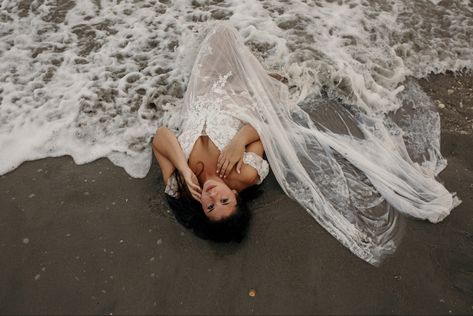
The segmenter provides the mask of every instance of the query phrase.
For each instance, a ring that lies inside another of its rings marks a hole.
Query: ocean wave
[[[216,20],[229,20],[238,30],[246,44],[268,70],[284,74],[289,80],[291,99],[298,103],[310,95],[325,92],[357,107],[372,116],[383,115],[400,107],[403,101],[399,96],[407,76],[424,77],[430,73],[473,68],[473,7],[471,1],[428,1],[320,0],[308,1],[192,0],[95,1],[45,0],[21,1],[3,0],[0,7],[0,175],[15,169],[24,161],[70,154],[79,165],[106,156],[134,177],[144,177],[148,172],[152,157],[149,142],[160,124],[172,124],[173,115],[180,106],[193,63],[206,29]]]

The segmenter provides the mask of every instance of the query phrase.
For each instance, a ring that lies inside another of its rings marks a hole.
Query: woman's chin
[[[208,186],[212,184],[215,184],[215,181],[210,179],[208,180],[207,180],[203,183],[202,187],[202,191],[205,192]]]

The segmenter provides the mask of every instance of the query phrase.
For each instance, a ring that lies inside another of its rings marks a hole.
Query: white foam
[[[399,86],[409,74],[420,78],[432,72],[473,68],[473,44],[468,36],[473,33],[473,12],[469,1],[393,1],[342,0],[338,1],[270,1],[230,0],[220,1],[200,0],[190,1],[146,0],[134,3],[123,1],[85,1],[67,10],[63,19],[55,1],[32,1],[28,10],[21,9],[16,0],[4,0],[0,7],[0,149],[0,174],[5,174],[27,160],[71,154],[77,164],[87,163],[101,157],[107,157],[115,164],[124,168],[132,177],[145,177],[152,158],[149,142],[158,126],[172,117],[171,113],[180,106],[192,65],[207,24],[215,18],[228,18],[237,28],[247,44],[268,70],[276,70],[289,77],[292,99],[299,100],[326,87],[330,93],[356,104],[366,112],[383,113],[401,106],[398,98]]]

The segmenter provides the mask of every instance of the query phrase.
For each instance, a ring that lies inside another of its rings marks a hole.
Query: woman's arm
[[[163,178],[166,184],[169,177],[174,171],[176,168],[181,172],[185,170],[188,166],[186,161],[185,156],[179,144],[175,135],[169,129],[164,127],[159,127],[157,131],[152,143],[154,153],[160,165],[163,174]]]
[[[231,141],[236,140],[242,142],[244,146],[246,146],[258,140],[259,140],[259,135],[255,129],[249,124],[245,124],[237,133]]]
[[[163,179],[166,185],[169,178],[173,173],[176,168],[183,177],[189,190],[194,198],[200,202],[201,187],[199,186],[197,178],[189,167],[183,151],[182,150],[175,135],[168,129],[164,127],[160,127],[157,131],[152,143],[154,153],[159,163],[163,175]]]
[[[240,173],[241,166],[243,161],[243,155],[245,151],[246,146],[259,140],[259,136],[257,132],[250,124],[246,124],[239,130],[232,140],[224,149],[220,154],[217,163],[217,172],[221,177],[226,178],[231,171],[233,167],[237,164],[236,172]]]

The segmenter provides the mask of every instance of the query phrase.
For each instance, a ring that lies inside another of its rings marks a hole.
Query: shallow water
[[[228,19],[238,29],[246,44],[269,71],[276,71],[288,77],[292,101],[299,102],[311,94],[317,95],[322,91],[355,105],[363,112],[376,116],[398,108],[406,99],[402,84],[407,76],[424,77],[429,73],[473,68],[473,3],[467,0],[447,1],[326,0],[302,1],[197,0],[99,1],[37,0],[31,1],[3,0],[0,9],[0,175],[11,171],[24,161],[68,154],[79,164],[106,156],[134,177],[145,177],[152,159],[149,142],[159,124],[171,124],[172,113],[180,106],[196,53],[208,26],[213,20]]]

